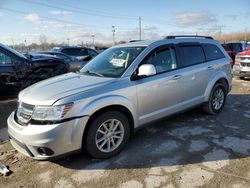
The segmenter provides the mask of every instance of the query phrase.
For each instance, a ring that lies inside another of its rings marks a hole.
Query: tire
[[[217,83],[213,88],[210,94],[208,102],[205,103],[203,107],[204,111],[208,113],[209,114],[213,115],[219,113],[223,108],[226,101],[226,96],[227,96],[226,92],[226,88],[223,84]],[[216,96],[217,94],[218,98],[216,100]],[[215,105],[217,104],[217,106]],[[219,97],[220,96],[222,97]],[[217,100],[217,103],[216,102]]]
[[[117,111],[110,111],[102,114],[95,118],[93,122],[91,123],[86,136],[83,141],[84,148],[91,157],[103,159],[112,157],[118,153],[124,148],[128,141],[130,136],[130,129],[129,122],[126,116],[123,114]],[[115,131],[111,132],[112,123],[113,123],[113,127]]]

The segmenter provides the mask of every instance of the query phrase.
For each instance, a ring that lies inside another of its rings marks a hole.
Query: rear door
[[[201,103],[204,101],[204,97],[205,91],[210,80],[213,74],[215,73],[221,58],[225,57],[224,55],[216,45],[211,44],[190,43],[178,44],[178,52],[181,58],[181,65],[183,72],[184,89],[183,104],[185,108],[187,108]]]

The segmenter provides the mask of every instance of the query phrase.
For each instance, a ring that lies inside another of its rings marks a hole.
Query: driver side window
[[[155,52],[148,57],[145,62],[145,64],[151,64],[155,66],[156,72],[157,74],[172,70],[177,68],[176,58],[174,48],[170,47],[169,48],[165,48]]]
[[[3,65],[11,65],[12,63],[11,57],[8,56],[2,52],[0,52],[0,66]]]

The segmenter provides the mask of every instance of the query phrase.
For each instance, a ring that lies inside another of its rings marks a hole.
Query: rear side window
[[[190,46],[180,46],[180,49],[181,55],[184,61],[184,64],[183,67],[201,63],[204,62],[205,62],[205,57],[202,47],[198,45],[194,45]]]
[[[63,53],[70,55],[74,55],[74,53],[72,49],[70,48],[65,48],[67,49],[63,49],[62,52]]]
[[[203,44],[204,49],[206,57],[206,60],[209,61],[223,58],[225,57],[221,50],[215,45],[211,44]]]
[[[222,44],[223,48],[227,51],[232,51],[232,47],[230,45],[226,44]]]
[[[243,51],[243,48],[241,43],[231,43],[232,46],[234,51],[237,53]]]
[[[79,49],[79,50],[77,55],[80,56],[87,56],[88,54],[88,53],[87,49],[83,48]]]
[[[67,49],[63,49],[62,52],[69,55],[74,56],[84,56],[88,55],[88,53],[86,49],[84,48],[65,48]]]

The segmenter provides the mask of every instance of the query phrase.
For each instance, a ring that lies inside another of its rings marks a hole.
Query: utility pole
[[[113,47],[115,44],[115,26],[112,26],[113,39]]]
[[[28,52],[27,40],[26,39],[24,40],[26,52]]]
[[[15,45],[13,37],[11,37],[13,47],[14,49],[14,45]]]
[[[139,17],[139,40],[141,40],[141,33],[142,35],[141,30],[141,17]]]
[[[93,47],[95,46],[94,41],[95,35],[91,35],[92,39],[92,43]]]
[[[67,38],[68,44],[69,47],[69,40],[71,39]]]
[[[246,26],[244,36],[244,40],[247,41],[247,28]]]
[[[222,36],[222,26],[219,26],[219,35],[220,41],[222,38],[221,39]]]

